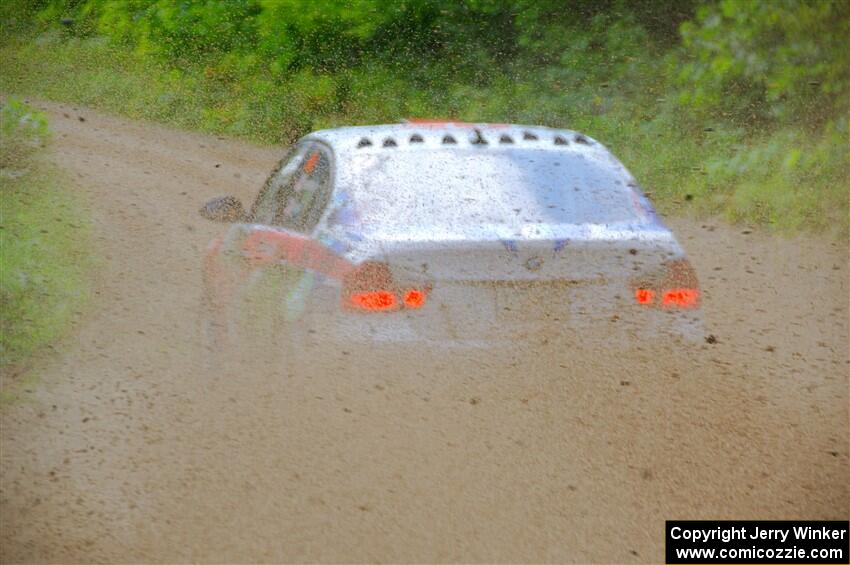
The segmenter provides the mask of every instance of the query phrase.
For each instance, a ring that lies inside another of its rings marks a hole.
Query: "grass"
[[[0,113],[3,123],[3,142],[0,148],[0,194],[3,203],[0,207],[0,370],[7,375],[14,375],[26,368],[32,358],[66,334],[74,317],[84,306],[88,299],[88,283],[90,227],[80,203],[68,189],[66,180],[56,168],[45,161],[42,148],[46,142],[46,122],[42,116],[13,99],[4,103]],[[7,400],[8,391],[3,391],[3,400]]]

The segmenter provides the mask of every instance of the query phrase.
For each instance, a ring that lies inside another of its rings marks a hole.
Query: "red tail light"
[[[695,271],[687,259],[682,258],[677,260],[665,263],[665,270],[661,276],[642,278],[635,283],[635,299],[638,304],[648,306],[656,306],[680,308],[694,308],[699,306],[700,291]]]
[[[690,307],[694,307],[697,305],[699,297],[699,290],[692,288],[678,288],[665,291],[662,300],[662,306],[672,306],[685,308]]]
[[[638,304],[652,304],[654,300],[654,291],[650,289],[641,288],[637,288],[635,291],[635,298]]]
[[[362,309],[378,311],[393,309],[396,305],[397,301],[395,296],[392,292],[386,291],[375,291],[373,292],[364,292],[351,294],[350,299],[353,304]]]
[[[414,309],[422,307],[424,305],[426,297],[426,293],[422,291],[418,290],[408,290],[404,296],[404,303],[407,308],[412,308]]]
[[[409,309],[417,309],[424,306],[429,288],[413,288],[407,287],[401,292],[394,280],[388,265],[376,262],[366,262],[347,274],[343,279],[343,306],[357,310],[374,312],[398,310],[403,307]]]

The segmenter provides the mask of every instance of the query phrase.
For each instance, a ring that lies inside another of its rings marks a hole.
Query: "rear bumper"
[[[336,344],[343,348],[346,344],[380,346],[384,344],[412,345],[432,349],[485,349],[500,345],[563,343],[590,347],[600,345],[604,347],[655,344],[673,340],[694,344],[703,342],[705,335],[703,312],[698,309],[681,311],[668,310],[632,312],[616,315],[575,315],[566,320],[542,320],[536,323],[513,323],[503,320],[488,323],[473,319],[464,324],[438,315],[421,316],[419,312],[370,313],[366,314],[346,313],[323,319],[320,324],[316,318],[302,320],[315,341]]]

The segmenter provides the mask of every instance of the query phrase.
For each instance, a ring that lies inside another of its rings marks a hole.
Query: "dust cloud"
[[[63,168],[94,218],[98,269],[92,299],[74,334],[32,371],[38,382],[24,386],[7,376],[2,386],[18,388],[19,400],[2,408],[1,548],[3,562],[44,561],[362,561],[661,562],[665,519],[842,519],[848,516],[848,271],[846,243],[818,237],[783,238],[714,221],[675,219],[669,221],[701,276],[710,341],[688,346],[673,342],[633,343],[629,350],[580,350],[557,338],[491,351],[451,352],[412,349],[319,348],[305,362],[274,364],[248,359],[214,363],[198,342],[198,308],[201,297],[200,259],[209,240],[223,229],[198,217],[197,208],[211,197],[230,193],[249,203],[283,151],[120,119],[74,106],[41,103],[56,134],[51,156]]]

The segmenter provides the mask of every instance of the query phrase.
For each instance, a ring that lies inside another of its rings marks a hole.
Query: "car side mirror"
[[[210,200],[201,208],[199,212],[202,217],[209,220],[218,222],[233,223],[245,220],[245,213],[240,201],[232,196],[224,196]]]

